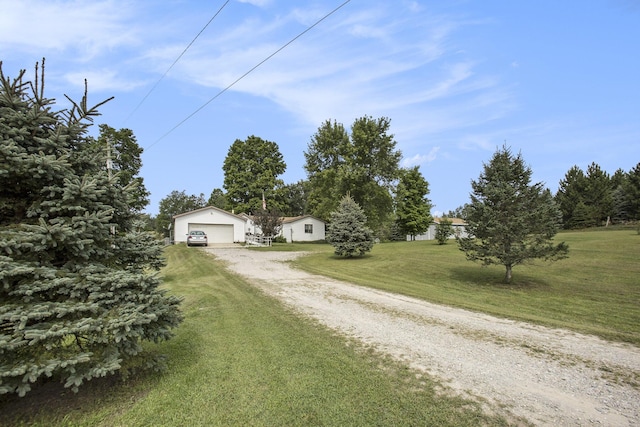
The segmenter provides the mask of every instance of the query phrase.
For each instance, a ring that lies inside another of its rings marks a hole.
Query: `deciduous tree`
[[[531,259],[557,260],[567,256],[568,248],[565,243],[554,244],[553,239],[561,224],[561,213],[557,207],[548,189],[541,183],[530,184],[532,171],[525,163],[521,155],[514,156],[508,148],[504,146],[493,155],[489,163],[484,165],[484,169],[478,180],[472,182],[471,201],[467,209],[466,228],[471,236],[458,238],[459,248],[466,253],[467,260],[480,261],[486,265],[497,264],[506,266],[505,282],[511,283],[513,267]]]
[[[350,136],[341,124],[327,120],[313,136],[305,154],[305,166],[310,184],[309,209],[313,215],[326,220],[338,205],[341,195],[350,193],[352,198],[364,210],[369,226],[378,232],[390,222],[393,210],[392,185],[399,177],[399,162],[402,154],[396,147],[396,142],[393,135],[389,133],[390,119],[383,117],[377,119],[367,116],[354,120]]]
[[[130,202],[130,206],[137,211],[142,211],[149,203],[148,197],[150,194],[144,185],[143,178],[139,175],[142,165],[141,156],[143,149],[138,144],[135,136],[131,130],[124,128],[117,130],[105,124],[99,125],[100,135],[95,143],[99,149],[106,153],[110,161],[112,173],[119,173],[119,185],[132,187],[130,191],[132,198]]]
[[[272,206],[275,201],[272,196],[276,187],[285,184],[278,177],[286,171],[286,165],[278,146],[275,142],[267,141],[255,136],[250,136],[245,140],[236,140],[231,146],[223,164],[224,178],[224,187],[227,196],[228,206],[236,212],[256,213],[262,206],[263,194],[270,202],[267,207],[282,210],[283,206]]]
[[[216,207],[220,209],[227,209],[227,204],[228,204],[226,195],[223,190],[219,188],[212,189],[212,191],[208,200],[207,205]]]
[[[450,236],[453,235],[453,230],[452,221],[445,216],[443,216],[440,220],[436,227],[435,237],[439,244],[442,245],[446,244]]]
[[[175,190],[159,201],[159,212],[156,218],[156,231],[166,237],[169,237],[170,233],[169,226],[173,224],[173,216],[177,215],[197,209],[205,207],[206,203],[204,198],[204,194],[197,195],[188,195],[185,190],[179,191]]]
[[[399,182],[396,189],[396,223],[402,234],[411,236],[413,241],[415,236],[426,232],[433,219],[430,213],[431,207],[430,201],[427,197],[429,190],[428,182],[424,179],[417,166],[410,169],[402,170]]]

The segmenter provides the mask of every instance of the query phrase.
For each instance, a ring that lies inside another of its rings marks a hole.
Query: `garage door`
[[[234,243],[234,229],[233,225],[217,224],[210,224],[188,223],[188,231],[197,230],[204,231],[208,238],[208,244],[223,243]]]

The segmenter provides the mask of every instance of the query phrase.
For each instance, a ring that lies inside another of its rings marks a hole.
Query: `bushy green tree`
[[[233,210],[237,213],[253,213],[262,208],[263,195],[269,200],[268,207],[282,211],[285,206],[275,205],[276,200],[272,197],[277,186],[283,185],[283,181],[278,177],[286,171],[286,164],[277,144],[252,135],[243,141],[238,139],[231,145],[223,165],[224,177],[223,187],[226,191],[228,210]]]
[[[164,198],[160,200],[159,207],[159,212],[156,218],[156,231],[165,237],[169,237],[170,233],[169,225],[173,225],[173,216],[201,208],[206,207],[206,202],[204,198],[204,194],[196,195],[188,195],[185,190],[180,191],[174,190]]]
[[[210,206],[216,207],[220,209],[226,209],[227,204],[228,204],[226,195],[223,190],[219,188],[213,189],[207,202],[207,205]]]
[[[98,114],[97,107],[88,108],[86,95],[69,110],[54,111],[54,101],[44,97],[44,69],[37,66],[35,81],[25,81],[24,70],[14,79],[5,76],[0,63],[0,245],[0,393],[26,394],[34,383],[52,378],[75,390],[86,381],[138,366],[155,365],[154,359],[143,352],[142,342],[167,339],[180,321],[179,300],[159,289],[159,279],[151,273],[163,265],[161,245],[150,234],[135,231],[133,223],[137,218],[137,210],[128,203],[135,198],[132,185],[121,185],[119,173],[111,174],[107,171],[104,151],[97,149],[86,133],[92,118]]]
[[[366,224],[366,216],[362,208],[347,194],[341,201],[338,209],[331,214],[331,221],[327,227],[326,240],[334,247],[336,255],[348,257],[361,256],[372,249],[374,242],[373,232]]]
[[[110,165],[113,173],[119,173],[119,185],[124,186],[131,186],[131,199],[128,204],[134,209],[141,212],[149,203],[148,198],[150,194],[144,185],[143,178],[139,176],[140,170],[142,166],[141,156],[143,149],[138,144],[135,136],[132,130],[124,128],[117,130],[105,124],[99,124],[100,134],[95,143],[100,149],[105,151],[110,161]]]
[[[310,185],[309,210],[313,215],[326,220],[337,207],[341,195],[349,193],[355,202],[362,207],[367,218],[367,225],[379,234],[383,228],[389,228],[393,211],[392,186],[399,177],[399,162],[402,156],[400,151],[396,149],[396,142],[393,135],[389,133],[391,119],[383,117],[377,119],[367,116],[354,120],[350,136],[342,124],[326,120],[312,137],[305,155],[305,167]]]
[[[454,234],[453,225],[452,221],[445,216],[443,216],[439,221],[436,227],[435,237],[439,245],[443,245],[446,244],[450,236]]]
[[[402,170],[399,182],[396,189],[396,223],[400,232],[406,236],[410,235],[414,241],[415,236],[426,232],[430,225],[433,219],[430,213],[431,207],[431,201],[426,197],[429,193],[429,189],[428,182],[424,179],[417,166],[409,169]]]
[[[309,189],[308,181],[300,180],[298,182],[282,185],[277,187],[275,193],[275,199],[279,202],[277,206],[284,206],[282,213],[285,216],[293,217],[303,215],[307,213],[307,201]]]
[[[557,260],[567,256],[568,248],[564,242],[554,245],[553,239],[561,224],[561,213],[557,207],[549,191],[542,183],[530,184],[532,170],[525,163],[521,155],[514,156],[506,146],[495,153],[489,163],[484,165],[484,169],[478,180],[472,182],[471,201],[466,211],[467,230],[469,237],[458,238],[460,249],[464,251],[468,260],[479,261],[486,265],[496,264],[506,266],[505,282],[510,283],[512,278],[512,267],[531,259]]]

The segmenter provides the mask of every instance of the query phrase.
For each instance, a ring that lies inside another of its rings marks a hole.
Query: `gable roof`
[[[445,218],[452,222],[453,227],[454,226],[464,226],[468,224],[463,220],[464,219],[459,218]],[[433,223],[437,224],[441,224],[440,223],[443,218],[444,217],[434,217],[433,219]]]
[[[292,223],[309,218],[313,219],[315,220],[326,224],[326,222],[311,215],[300,215],[302,216],[290,217],[283,217],[282,224]]]
[[[222,209],[212,206],[208,206],[190,211],[175,215],[172,217],[173,219],[184,216],[190,215],[196,213],[205,211],[210,210],[233,217],[234,218],[239,219],[246,222],[247,218],[243,216],[234,214]]]
[[[326,222],[311,215],[306,214],[308,215],[303,215],[292,217],[281,217],[282,223],[283,224],[287,224],[292,223],[308,218],[310,218],[323,223],[326,224]],[[253,215],[249,215],[244,213],[240,215],[249,220],[254,221],[255,217]]]

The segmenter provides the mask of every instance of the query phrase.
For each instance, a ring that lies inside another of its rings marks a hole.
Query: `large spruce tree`
[[[159,289],[160,281],[151,273],[162,266],[161,247],[149,234],[134,231],[132,225],[137,212],[130,203],[138,200],[134,185],[120,185],[119,174],[108,171],[103,150],[97,149],[87,132],[98,106],[89,109],[86,95],[68,110],[54,111],[54,101],[44,97],[44,67],[36,67],[35,79],[27,82],[24,70],[15,78],[5,77],[0,64],[0,302],[0,394],[13,393],[25,395],[33,384],[48,379],[58,380],[75,390],[85,381],[142,365],[151,366],[160,360],[143,353],[142,342],[167,339],[180,321],[179,300]]]
[[[477,181],[472,181],[471,201],[465,212],[469,237],[458,238],[460,249],[466,253],[467,259],[482,262],[486,265],[496,264],[506,266],[505,282],[510,283],[512,278],[512,267],[531,259],[541,258],[547,260],[556,260],[567,256],[568,246],[563,242],[556,245],[552,240],[560,227],[562,214],[556,205],[550,192],[542,183],[530,184],[532,170],[525,163],[521,155],[514,156],[506,146],[496,152],[488,164],[484,164],[484,170]]]

